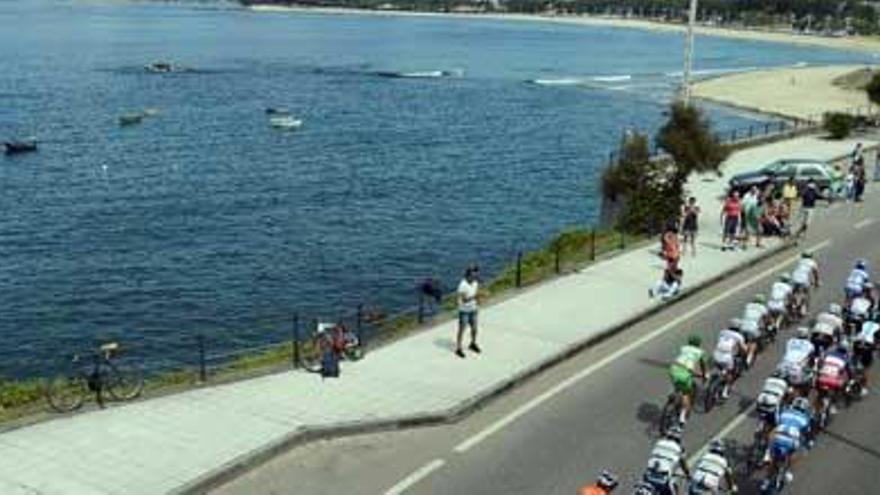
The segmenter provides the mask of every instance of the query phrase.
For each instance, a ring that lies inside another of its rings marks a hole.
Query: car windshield
[[[765,172],[772,173],[778,175],[783,174],[790,171],[792,167],[792,162],[784,161],[777,161],[765,167],[764,170]]]

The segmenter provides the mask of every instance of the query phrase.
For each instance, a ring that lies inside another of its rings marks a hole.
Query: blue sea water
[[[172,361],[193,352],[176,345],[203,331],[217,350],[267,342],[287,333],[291,313],[329,318],[362,302],[391,309],[414,304],[414,284],[427,275],[437,276],[450,288],[467,262],[479,261],[486,277],[511,260],[516,250],[536,247],[567,226],[591,226],[597,218],[597,179],[624,127],[655,131],[678,81],[683,40],[680,35],[632,30],[473,19],[255,13],[226,4],[204,5],[68,1],[0,1],[0,138],[34,135],[41,141],[39,153],[0,158],[0,375],[36,375],[59,350],[109,336],[144,344],[146,353]],[[697,41],[696,68],[704,74],[759,67],[865,61],[866,55],[821,49],[701,37]],[[305,125],[293,133],[270,128],[264,109],[270,105],[288,107]],[[707,108],[718,128],[728,129],[763,121],[761,117]],[[194,69],[172,74],[147,74],[142,65],[161,58]],[[150,107],[161,111],[138,126],[118,127],[118,115]],[[452,78],[387,78],[379,72],[442,71]]]

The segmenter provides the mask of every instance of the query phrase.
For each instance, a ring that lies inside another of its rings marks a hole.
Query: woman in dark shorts
[[[721,214],[721,218],[723,227],[722,242],[722,250],[735,249],[735,245],[739,227],[739,223],[742,212],[742,204],[737,191],[732,191],[724,202]]]
[[[684,251],[689,243],[692,251],[692,255],[696,255],[695,244],[695,239],[698,229],[698,216],[700,213],[700,207],[696,205],[696,197],[690,197],[687,202],[682,208],[682,239],[683,249]]]

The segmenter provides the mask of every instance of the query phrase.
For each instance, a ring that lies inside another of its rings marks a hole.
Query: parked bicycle
[[[90,392],[94,393],[96,401],[100,407],[104,408],[104,392],[106,391],[112,399],[120,401],[134,399],[140,395],[144,386],[142,370],[131,363],[123,363],[116,359],[121,350],[117,342],[103,344],[88,357],[76,352],[65,362],[65,369],[49,381],[46,388],[46,398],[51,408],[59,412],[70,412],[81,407]]]
[[[346,327],[343,323],[319,323],[311,342],[311,346],[307,349],[302,362],[304,368],[309,371],[318,373],[322,371],[323,364],[322,359],[326,351],[331,350],[336,353],[338,357],[351,361],[356,361],[364,357],[364,349],[357,334]]]

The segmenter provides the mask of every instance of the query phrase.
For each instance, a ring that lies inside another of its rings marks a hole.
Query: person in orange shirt
[[[613,474],[606,470],[603,470],[598,479],[595,483],[584,487],[579,491],[579,495],[610,495],[618,484],[618,480]]]

